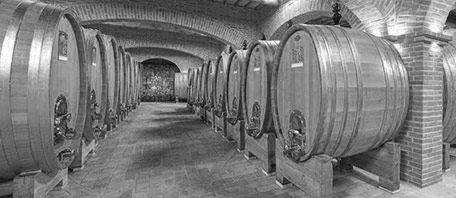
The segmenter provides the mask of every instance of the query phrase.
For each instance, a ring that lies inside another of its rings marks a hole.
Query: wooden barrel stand
[[[333,166],[331,162],[331,157],[327,155],[316,155],[305,162],[297,163],[292,160],[283,154],[283,149],[277,146],[276,151],[277,172],[276,173],[276,183],[283,189],[288,187],[293,183],[311,197],[316,198],[328,198],[333,197]],[[379,176],[378,184],[380,188],[392,194],[394,194],[400,191],[400,180],[399,176],[400,170],[400,146],[398,143],[388,142],[376,149],[357,155],[345,158],[338,161],[339,170],[343,172],[352,172],[354,166],[376,175]]]
[[[221,132],[222,136],[225,137],[226,137],[226,123],[227,125],[226,118],[226,112],[222,112],[218,113],[214,110],[214,128],[214,132],[217,133]],[[220,115],[217,115],[218,114]]]
[[[264,133],[261,137],[257,139],[251,136],[247,135],[245,137],[245,155],[246,159],[253,159],[257,158],[263,162],[262,172],[268,176],[273,176],[276,171],[276,143],[275,141],[277,136],[273,133]]]
[[[98,145],[98,141],[94,140],[92,140],[86,143],[86,142],[87,141],[83,140],[78,150],[78,154],[76,155],[74,160],[71,166],[70,165],[70,170],[74,172],[83,170],[86,162],[87,161],[89,157],[91,157],[95,156],[95,152],[96,148]]]
[[[228,118],[227,117],[226,132],[226,138],[230,141],[235,141],[237,145],[236,148],[239,153],[245,149],[245,124],[244,120],[237,120],[235,124],[230,123]]]
[[[210,128],[215,131],[215,122],[214,109],[211,107],[207,106],[205,109],[206,113],[206,124],[212,127]]]
[[[443,157],[442,162],[442,168],[444,172],[446,172],[450,170],[450,165],[451,157],[456,157],[456,146],[454,145],[449,144],[451,143],[446,143],[444,142],[442,146]]]
[[[12,180],[4,182],[0,182],[0,197],[9,197],[12,195],[13,198],[25,198],[23,197],[32,198],[45,198],[50,191],[57,190],[62,190],[67,186],[68,182],[68,169],[63,169],[53,173],[47,174],[40,171],[28,172],[24,172],[17,176]]]

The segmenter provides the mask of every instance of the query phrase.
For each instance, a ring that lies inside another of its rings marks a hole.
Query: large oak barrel
[[[279,41],[267,41],[261,40],[255,42],[250,45],[246,55],[244,73],[246,74],[241,86],[242,91],[244,118],[246,126],[246,133],[255,138],[260,138],[263,133],[272,133],[275,131],[272,117],[271,104],[271,89],[270,89],[272,78],[272,70],[274,57],[276,53]]]
[[[193,81],[194,73],[193,72],[193,68],[189,68],[187,72],[188,78],[187,76],[188,80],[188,86],[191,86]]]
[[[228,121],[232,124],[236,124],[237,121],[243,119],[242,102],[241,95],[241,87],[242,81],[245,75],[244,70],[245,65],[244,63],[246,52],[246,50],[234,50],[230,55],[228,59],[228,66],[227,71],[225,100],[226,104],[227,114]]]
[[[132,106],[135,101],[135,77],[136,79],[135,72],[136,72],[135,70],[136,62],[131,54],[129,54],[130,58],[129,79],[129,101]]]
[[[314,26],[299,24],[289,29],[280,44],[274,65],[272,93],[274,121],[280,145],[288,156],[296,161],[304,161],[317,154],[326,154],[335,158],[345,157],[361,153],[373,149],[394,138],[398,132],[407,112],[409,100],[409,85],[406,71],[399,54],[391,43],[364,32],[351,29],[329,26]]]
[[[187,92],[188,78],[187,79],[188,75],[185,73],[175,73],[175,79],[174,83],[175,93],[176,97],[177,97],[180,99],[187,99],[186,92]]]
[[[205,106],[206,98],[205,96],[207,92],[207,84],[208,64],[204,62],[201,68],[201,73],[200,77],[201,79],[200,90],[198,93],[198,105],[202,107],[204,107]]]
[[[226,111],[225,100],[225,95],[226,89],[225,91],[226,83],[226,78],[227,66],[229,54],[227,54],[223,52],[218,58],[215,65],[214,88],[215,86],[213,101],[214,107],[214,111],[217,116],[220,117],[222,113]]]
[[[193,68],[192,71],[193,75],[191,89],[191,97],[192,105],[195,105],[197,101],[196,102],[197,88],[197,81],[198,77],[197,75],[198,71],[199,73],[198,68]]]
[[[192,87],[194,75],[193,68],[189,68],[187,72],[188,78],[187,76],[188,81],[187,94],[187,102],[190,106],[191,105],[193,101],[192,100]]]
[[[89,93],[90,93],[89,100],[89,111],[88,115],[90,116],[87,120],[92,128],[96,128],[103,129],[104,127],[105,120],[104,120],[107,109],[108,93],[108,75],[106,59],[106,50],[105,45],[102,34],[98,30],[90,29],[84,29],[86,43],[87,61],[90,74]],[[83,135],[86,139],[90,140],[94,138],[93,134],[93,130],[84,130],[87,132]]]
[[[200,68],[194,68],[194,81],[192,86],[192,90],[193,104],[197,103],[198,99],[198,93],[199,89],[198,91],[200,80],[199,81],[200,77]]]
[[[205,103],[205,108],[211,111],[211,110],[214,106],[214,102],[215,88],[214,83],[215,85],[214,79],[215,81],[215,74],[216,60],[212,59],[209,59],[207,63],[208,68],[207,69],[207,77],[206,90],[205,99],[206,105]]]
[[[137,99],[138,105],[141,103],[142,92],[141,92],[143,81],[143,74],[142,76],[143,71],[143,67],[142,63],[138,62],[138,101]]]
[[[126,74],[127,76],[126,67],[126,57],[124,48],[122,46],[118,46],[119,70],[119,84],[120,82],[119,91],[119,104],[117,113],[119,114],[121,113],[120,109],[121,107],[126,108],[127,92],[127,86],[126,88],[127,79]]]
[[[107,110],[106,115],[112,116],[117,115],[118,105],[119,107],[120,81],[120,66],[118,54],[118,46],[117,42],[113,36],[103,35],[106,52],[107,77],[108,93]],[[105,120],[106,124],[109,120]],[[104,116],[108,119],[110,117]]]
[[[132,79],[131,81],[132,75],[131,77],[132,71],[132,58],[130,53],[129,52],[125,52],[125,84],[126,90],[125,88],[126,94],[125,98],[126,100],[126,104],[127,106],[131,105],[132,95]]]
[[[83,32],[74,13],[67,9],[32,1],[9,0],[0,2],[0,137],[0,179],[10,179],[22,172],[40,170],[54,173],[58,170],[67,168],[74,158],[74,151],[78,149],[85,124],[88,96],[88,70],[86,60],[84,37]]]
[[[456,48],[455,43],[451,42],[450,41],[449,45],[445,46],[443,50],[443,68],[444,74],[443,83],[444,87],[443,94],[443,142],[454,144],[456,143],[456,84],[455,80],[456,76]]]
[[[139,93],[140,87],[140,63],[137,61],[135,61],[135,91],[134,97],[135,99],[135,103],[139,104],[139,99],[140,91]]]

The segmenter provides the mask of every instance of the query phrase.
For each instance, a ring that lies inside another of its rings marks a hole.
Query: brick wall
[[[401,131],[397,139],[401,144],[401,179],[405,180],[422,187],[427,186],[442,181],[442,137],[443,99],[442,95],[443,89],[443,70],[442,47],[452,38],[442,34],[443,27],[449,12],[455,1],[431,0],[433,1],[417,1],[407,0],[398,2],[395,7],[396,19],[391,16],[386,16],[388,22],[389,32],[392,35],[397,35],[399,39],[396,43],[408,71],[410,83],[410,103],[408,115]]]
[[[272,13],[263,13],[264,17],[261,24],[261,31],[265,33],[268,38],[280,38],[280,36],[273,35],[278,31],[284,31],[287,20],[296,20],[302,23],[304,23],[320,16],[332,16],[332,0],[308,0],[304,1],[300,0],[290,0],[280,6],[278,10]],[[349,23],[353,28],[366,31],[379,36],[384,35],[387,30],[386,27],[386,23],[384,23],[383,16],[377,7],[375,7],[375,0],[352,0],[350,1],[346,0],[341,2],[341,14]]]
[[[145,102],[168,101],[174,101],[174,75],[176,72],[180,72],[176,65],[169,61],[162,59],[153,59],[143,62],[142,62],[144,67],[143,74],[143,84],[141,92],[142,96],[141,101]]]
[[[410,102],[409,111],[402,129],[399,134],[397,140],[401,145],[401,179],[408,181],[422,187],[430,185],[437,182],[442,181],[442,115],[443,111],[442,107],[443,101],[442,95],[443,91],[443,63],[441,51],[442,47],[433,43],[446,42],[447,37],[426,31],[407,34],[400,36],[397,45],[409,74],[410,88]]]

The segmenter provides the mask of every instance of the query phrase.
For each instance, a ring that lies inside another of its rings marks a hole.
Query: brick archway
[[[262,31],[266,33],[267,36],[270,35],[276,39],[279,37],[280,31],[284,32],[283,28],[286,26],[286,22],[291,19],[292,20],[298,18],[301,24],[321,16],[332,17],[332,0],[311,0],[307,1],[291,0],[278,9],[276,13],[266,20],[263,23],[262,27],[264,27]],[[375,1],[371,0],[346,0],[341,2],[341,14],[345,20],[349,23],[352,28],[365,31],[377,36],[384,36],[388,34],[387,25],[384,19],[384,15],[380,11],[375,4]]]
[[[284,28],[288,20],[298,19],[301,24],[321,16],[332,17],[332,0],[310,0],[308,1],[292,0],[285,4],[272,16],[263,22],[263,32],[265,32],[267,36],[270,35],[276,39],[278,38],[277,34],[280,34],[280,31],[285,32]],[[342,0],[341,5],[341,11],[340,13],[345,20],[349,23],[352,28],[365,31],[377,36],[386,36],[388,32],[387,24],[384,18],[384,10],[379,10],[377,6],[384,6],[373,0]]]

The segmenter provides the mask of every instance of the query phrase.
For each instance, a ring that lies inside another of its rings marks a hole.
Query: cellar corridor
[[[267,177],[260,171],[260,161],[244,159],[243,153],[236,152],[235,143],[230,143],[218,133],[214,132],[187,109],[185,103],[141,103],[140,107],[135,111],[103,140],[100,141],[96,154],[90,158],[82,171],[70,173],[68,187],[61,191],[52,191],[48,197],[120,197],[124,198],[133,197],[150,198],[186,197],[305,197],[304,192],[293,186],[282,191],[276,184],[274,176]],[[454,197],[454,189],[456,189],[456,169],[452,169],[443,176],[443,182],[422,189],[405,182],[401,182],[401,191],[394,196],[377,188],[377,179],[366,173],[356,172],[348,174],[344,174],[334,171],[334,197],[354,197],[358,198],[391,197],[420,197]],[[453,159],[452,166],[456,165],[456,160]]]

